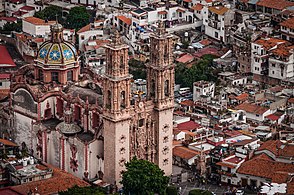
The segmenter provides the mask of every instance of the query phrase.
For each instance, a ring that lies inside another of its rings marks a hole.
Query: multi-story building
[[[34,17],[28,17],[24,19],[23,18],[22,30],[23,32],[33,36],[45,36],[45,35],[50,33],[50,25],[54,24],[56,22],[54,21],[47,21]]]
[[[4,7],[6,15],[7,16],[13,16],[13,13],[18,11],[21,7],[25,6],[25,0],[7,0],[6,2],[5,0],[5,5]]]
[[[285,40],[289,40],[288,41],[293,43],[294,41],[294,17],[293,17],[291,18],[290,18],[280,23],[280,26],[281,38]]]
[[[200,99],[201,97],[206,96],[213,98],[214,97],[215,87],[215,83],[206,81],[201,80],[203,81],[198,81],[193,84],[193,100],[195,101]]]
[[[274,49],[270,51],[269,63],[269,67],[268,76],[279,81],[283,80],[287,80],[293,78],[294,78],[294,45],[290,46],[287,46],[284,44],[280,45],[279,45]]]
[[[228,8],[222,5],[216,5],[218,6],[214,6],[204,7],[203,24],[205,27],[205,34],[215,39],[225,43],[228,41],[228,36],[227,38],[228,32],[227,34],[228,30],[227,28],[233,24],[233,12]]]
[[[277,81],[273,79],[269,79],[268,74],[269,76],[269,58],[270,50],[271,50],[277,47],[278,45],[287,43],[285,42],[287,41],[283,40],[274,38],[265,38],[257,40],[251,44],[251,71],[253,74],[253,80],[257,82],[270,83],[276,83]]]

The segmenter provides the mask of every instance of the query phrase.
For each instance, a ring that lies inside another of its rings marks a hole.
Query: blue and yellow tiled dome
[[[51,31],[52,31],[52,35],[51,41],[47,41],[41,45],[41,46],[37,55],[37,61],[38,61],[44,64],[60,65],[64,65],[74,63],[77,59],[77,53],[75,48],[72,44],[68,42],[63,40],[62,29],[63,31],[61,24],[57,24],[52,26]]]

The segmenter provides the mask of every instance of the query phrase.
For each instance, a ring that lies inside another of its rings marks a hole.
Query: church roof
[[[70,43],[65,41],[60,43],[53,43],[50,41],[46,41],[48,42],[43,43],[38,53],[37,58],[38,61],[48,64],[66,64],[75,62],[76,57],[77,53],[75,47],[71,44]]]

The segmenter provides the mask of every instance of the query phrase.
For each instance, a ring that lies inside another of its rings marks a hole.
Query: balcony
[[[220,25],[221,27],[220,22],[212,21],[214,20],[209,20],[208,22],[208,26],[209,26],[215,29],[220,30],[221,29]]]

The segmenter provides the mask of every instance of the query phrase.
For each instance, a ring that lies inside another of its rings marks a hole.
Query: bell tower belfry
[[[129,74],[128,59],[128,46],[122,43],[119,33],[116,31],[110,44],[106,45],[106,70],[103,83],[103,112],[104,134],[104,175],[103,180],[109,183],[119,185],[118,181],[121,181],[121,173],[125,168],[125,164],[129,159],[129,142],[130,110],[130,82],[133,77]]]
[[[147,99],[153,102],[154,106],[154,119],[156,122],[156,133],[157,144],[156,149],[158,152],[156,162],[159,166],[164,171],[166,175],[170,175],[172,172],[172,137],[173,121],[174,95],[174,67],[172,54],[173,50],[173,44],[172,35],[167,33],[162,21],[160,21],[157,29],[154,33],[150,35],[150,62],[146,65],[147,69]]]

